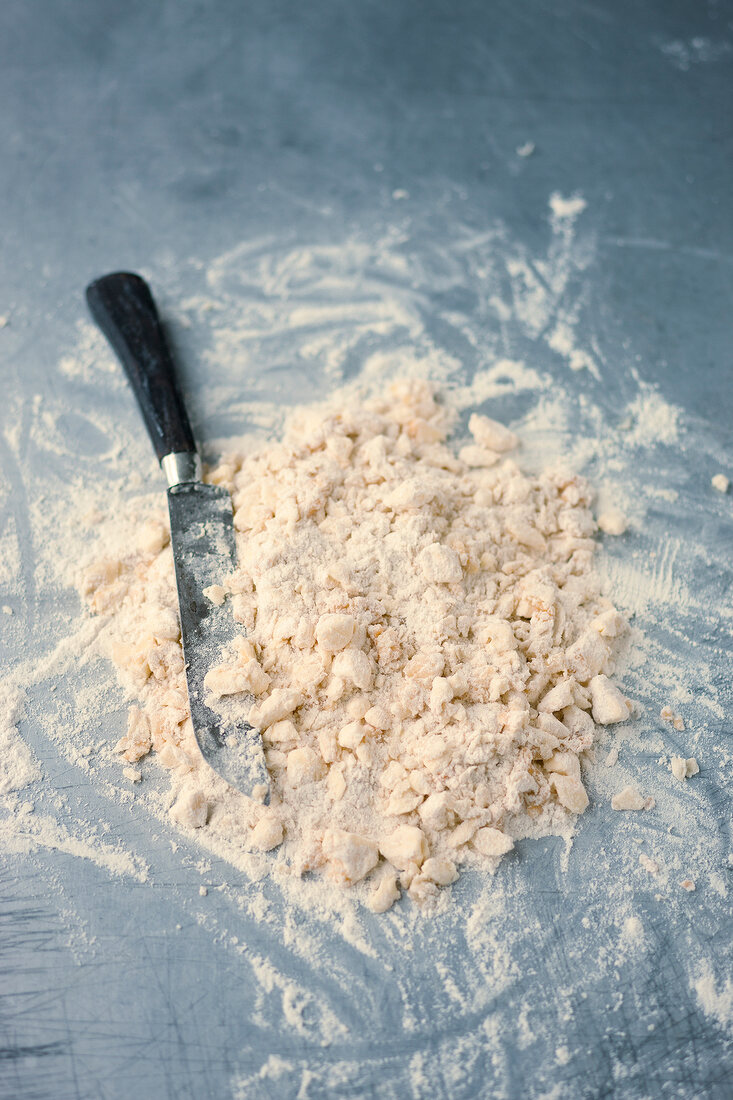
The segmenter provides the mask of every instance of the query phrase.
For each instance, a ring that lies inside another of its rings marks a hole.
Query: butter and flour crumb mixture
[[[385,911],[403,892],[426,904],[468,864],[493,870],[517,838],[563,832],[588,805],[581,767],[599,726],[627,720],[632,706],[610,679],[626,622],[602,592],[594,566],[596,523],[589,484],[565,469],[523,474],[514,433],[484,415],[469,418],[470,441],[454,448],[445,442],[457,418],[448,396],[437,400],[431,384],[414,379],[393,384],[379,397],[358,403],[345,399],[293,412],[282,439],[226,456],[207,477],[232,492],[238,547],[238,571],[210,586],[208,598],[231,607],[232,641],[205,682],[216,707],[261,729],[272,788],[271,805],[261,806],[230,788],[200,758],[188,714],[172,560],[164,521],[151,520],[119,557],[106,557],[84,572],[83,589],[92,611],[107,616],[100,642],[134,701],[118,750],[128,768],[153,752],[170,774],[169,812],[180,825],[207,830],[241,850],[273,851],[273,871],[301,875],[312,870],[361,893],[374,910]]]

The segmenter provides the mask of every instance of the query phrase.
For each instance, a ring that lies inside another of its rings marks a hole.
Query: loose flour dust
[[[208,671],[205,687],[228,718],[251,723],[262,731],[274,795],[267,809],[240,796],[215,776],[199,756],[189,716],[171,556],[164,524],[151,522],[140,532],[135,548],[97,562],[85,573],[83,589],[93,611],[111,615],[103,642],[129,692],[138,698],[118,750],[130,764],[154,752],[172,777],[172,815],[180,824],[236,838],[246,848],[270,850],[283,844],[286,861],[296,874],[317,869],[345,887],[369,878],[371,907],[384,911],[404,890],[421,903],[455,880],[461,863],[494,866],[519,837],[555,832],[589,805],[580,766],[594,739],[595,725],[624,722],[632,707],[609,678],[625,621],[601,591],[593,565],[596,528],[588,483],[565,469],[525,475],[514,457],[519,440],[507,427],[476,413],[468,421],[472,439],[456,452],[445,442],[455,415],[450,403],[438,403],[427,381],[394,382],[383,396],[355,406],[335,399],[326,407],[294,411],[282,441],[225,458],[208,476],[232,493],[239,556],[237,572],[206,590],[210,600],[231,605],[233,639],[220,665]],[[605,528],[621,534],[623,516]],[[124,773],[135,783],[142,773],[128,767]]]
[[[351,899],[371,893],[371,879],[349,890],[289,871],[287,845],[262,855],[245,848],[257,815],[236,834],[214,831],[207,789],[207,826],[193,830],[170,820],[170,809],[188,780],[150,759],[126,762],[143,780],[126,779],[111,747],[125,729],[123,692],[97,655],[122,624],[118,614],[82,618],[67,586],[90,542],[87,523],[100,535],[93,555],[151,561],[163,525],[161,479],[121,371],[100,333],[84,321],[64,345],[57,384],[21,403],[22,386],[0,411],[5,444],[0,502],[14,501],[0,536],[0,577],[3,636],[19,659],[9,678],[0,769],[10,793],[0,796],[1,839],[62,906],[64,925],[85,961],[96,954],[83,898],[96,898],[108,872],[131,879],[129,858],[172,908],[163,919],[186,928],[188,949],[213,962],[220,951],[241,984],[244,1019],[274,1044],[234,1070],[236,1096],[264,1100],[272,1091],[358,1093],[369,1058],[354,1045],[343,1062],[328,1044],[347,1030],[383,1035],[379,1068],[396,1095],[437,1095],[449,1080],[478,1095],[490,1064],[497,1097],[513,1095],[516,1065],[544,1066],[543,1096],[561,1090],[558,1051],[570,1056],[568,1081],[632,1080],[642,1045],[627,1058],[629,1027],[646,1036],[657,1066],[659,1033],[686,1050],[692,1020],[709,1029],[731,1026],[726,925],[729,919],[730,833],[725,819],[732,758],[728,739],[731,499],[710,482],[719,471],[730,477],[730,457],[709,425],[665,400],[664,371],[635,357],[633,344],[607,338],[614,307],[599,294],[597,216],[552,199],[545,239],[523,240],[502,224],[467,224],[464,209],[412,206],[400,224],[363,224],[345,236],[333,224],[243,243],[219,258],[157,257],[147,271],[187,362],[204,364],[193,376],[192,404],[203,439],[248,435],[248,447],[281,438],[287,409],[342,386],[350,404],[357,388],[382,396],[395,378],[428,378],[462,411],[476,410],[512,425],[523,443],[514,458],[529,477],[558,461],[587,476],[598,491],[597,516],[620,509],[629,522],[623,538],[605,537],[595,562],[604,590],[631,620],[630,649],[619,658],[620,682],[639,707],[633,721],[595,730],[598,749],[585,752],[581,776],[593,804],[577,828],[570,812],[555,826],[569,843],[522,843],[490,876],[491,857],[472,855],[477,868],[436,898],[440,914],[426,922],[415,905],[399,904],[377,920]],[[629,787],[646,808],[613,813],[610,801]],[[609,1063],[601,1065],[585,1024],[608,1037]],[[672,757],[697,762],[700,772],[680,781],[671,769]],[[381,1032],[385,996],[399,1035]],[[683,730],[659,714],[667,704],[685,721]],[[136,540],[150,518],[147,550]],[[161,606],[172,606],[169,574]],[[310,995],[307,1012],[291,1011]]]

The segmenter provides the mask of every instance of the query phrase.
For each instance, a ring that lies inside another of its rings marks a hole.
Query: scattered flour
[[[551,210],[556,219],[573,219],[586,209],[586,202],[581,195],[575,195],[569,198],[565,198],[558,192],[554,192],[551,196],[549,201]]]
[[[26,745],[21,739],[16,728],[23,714],[24,695],[22,689],[10,684],[0,684],[0,796],[20,790],[42,777],[41,768]]]
[[[489,1065],[497,1097],[513,1094],[512,1019],[534,1064],[552,1068],[559,1045],[573,1052],[572,1073],[596,1082],[597,1059],[578,1046],[579,1020],[600,1011],[613,1053],[609,1066],[617,1081],[635,1069],[623,1054],[629,1029],[664,1023],[658,1008],[675,995],[683,1015],[730,1016],[729,993],[703,957],[726,958],[725,942],[707,937],[707,920],[729,920],[726,881],[727,835],[719,826],[731,756],[721,734],[730,710],[726,648],[712,636],[711,606],[724,634],[730,627],[727,509],[711,510],[708,470],[725,469],[729,458],[703,422],[694,422],[635,375],[626,351],[614,347],[614,375],[629,383],[621,395],[611,383],[595,339],[585,271],[595,263],[590,217],[558,216],[550,209],[550,245],[541,255],[526,249],[501,224],[478,231],[451,218],[443,236],[431,210],[429,248],[415,225],[305,246],[285,238],[248,242],[208,266],[210,292],[178,307],[182,289],[201,286],[202,262],[164,264],[149,272],[173,327],[188,330],[180,345],[213,369],[194,397],[202,436],[278,438],[289,407],[342,385],[381,393],[393,378],[430,378],[465,411],[491,400],[485,412],[511,424],[522,439],[521,468],[529,474],[557,460],[590,476],[601,501],[630,517],[628,537],[604,541],[595,561],[604,589],[632,620],[629,650],[620,654],[625,690],[643,704],[634,720],[613,729],[614,748],[622,744],[622,762],[609,770],[582,763],[596,812],[573,849],[519,845],[496,876],[462,875],[454,905],[444,899],[437,921],[414,921],[415,907],[396,906],[376,923],[353,906],[348,892],[290,874],[281,853],[266,857],[231,835],[174,826],[171,857],[184,875],[206,854],[236,869],[202,899],[197,892],[202,872],[180,893],[163,878],[184,923],[204,928],[213,950],[226,950],[246,981],[245,944],[257,944],[281,975],[245,1017],[284,1043],[298,1034],[297,989],[286,1011],[281,991],[295,972],[339,1018],[350,1011],[356,1026],[376,1027],[384,1006],[370,1001],[373,980],[395,1004],[400,1053],[378,1063],[399,1095],[435,1095],[449,1087],[478,1096]],[[5,416],[4,500],[9,487],[29,508],[4,526],[0,548],[3,599],[17,614],[5,626],[15,641],[30,621],[46,622],[32,589],[21,586],[21,564],[31,568],[39,597],[55,600],[86,548],[79,536],[85,511],[100,523],[97,557],[127,538],[133,548],[143,520],[162,516],[159,475],[136,413],[110,409],[110,393],[127,385],[100,333],[85,322],[61,372],[84,386],[90,432],[100,449],[81,454],[62,385]],[[21,732],[45,765],[58,755],[76,792],[89,800],[88,821],[63,820],[76,858],[95,862],[102,839],[89,828],[114,802],[134,807],[135,828],[121,830],[130,847],[148,857],[172,803],[158,769],[141,758],[142,780],[131,789],[102,740],[119,736],[109,700],[120,693],[96,658],[109,617],[76,624],[67,604],[68,643],[10,677],[16,688],[42,680],[42,696],[30,692]],[[294,1095],[360,1093],[369,1062],[355,1049],[342,1061],[320,1053],[333,1029],[326,1014],[318,1018],[313,1048],[267,1048],[237,1076],[236,1096],[265,1100],[275,1087]],[[17,851],[50,852],[62,808],[31,756],[20,776],[33,790],[0,800],[17,829],[36,802],[47,846],[23,840]],[[654,813],[604,816],[609,800],[626,783],[657,796]],[[649,899],[641,935],[631,956],[620,933],[635,889]],[[598,369],[570,375],[568,355],[549,346],[565,325]],[[669,757],[683,749],[705,760],[705,776],[684,786],[669,776]],[[661,704],[684,704],[689,731],[684,747],[657,720]],[[636,842],[644,838],[670,872],[670,888],[639,865]],[[562,966],[558,967],[556,926],[544,907],[549,883],[563,904]],[[548,1072],[545,1095],[566,1095],[569,1085],[559,1071]],[[596,822],[603,829],[604,859],[590,860]],[[74,684],[65,710],[54,703],[67,678]],[[10,759],[26,749],[11,727]],[[247,808],[235,799],[231,816],[242,821]],[[432,961],[446,974],[444,991]]]
[[[708,962],[704,962],[700,966],[696,977],[692,978],[692,984],[699,1002],[705,1014],[712,1018],[721,1026],[729,1028],[733,1025],[733,978],[727,977],[719,984],[716,979],[711,966]]]
[[[35,814],[29,804],[20,803],[18,812],[0,819],[0,836],[5,851],[19,853],[31,852],[41,849],[48,849],[90,861],[113,875],[132,878],[140,882],[148,882],[149,872],[146,862],[120,845],[115,846],[102,839],[84,823],[76,822],[73,832],[49,815]]]
[[[642,383],[638,397],[629,404],[627,411],[629,426],[627,430],[627,445],[632,446],[645,443],[651,439],[658,443],[672,444],[678,439],[679,410],[665,401],[657,391]]]
[[[670,40],[657,40],[658,47],[663,55],[678,69],[682,72],[687,72],[693,65],[710,63],[726,57],[731,51],[732,47],[730,42],[725,39],[714,41],[710,38],[702,35],[698,35],[687,40],[676,39]]]
[[[626,944],[638,945],[644,942],[645,937],[643,923],[636,915],[625,918],[621,931],[621,939]]]

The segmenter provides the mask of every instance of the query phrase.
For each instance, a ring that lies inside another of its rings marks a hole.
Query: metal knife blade
[[[179,601],[181,629],[191,714],[195,735],[205,758],[218,773],[237,789],[267,802],[269,798],[269,782],[260,733],[247,723],[230,721],[206,705],[204,679],[208,670],[220,662],[222,650],[232,638],[231,612],[225,605],[217,606],[204,595],[204,589],[231,573],[237,563],[231,499],[226,489],[200,482],[177,484],[168,490],[171,539]]]

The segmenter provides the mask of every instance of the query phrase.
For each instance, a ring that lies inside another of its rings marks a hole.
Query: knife
[[[269,801],[269,780],[260,733],[247,723],[230,723],[205,704],[204,676],[220,660],[222,648],[231,640],[231,616],[226,606],[218,607],[204,596],[204,589],[231,573],[237,564],[231,496],[224,488],[203,483],[201,462],[177,380],[173,361],[148,284],[137,274],[119,272],[100,277],[85,289],[90,312],[119,358],[133,390],[168,485],[169,516],[189,702],[195,737],[205,760],[226,781],[246,795],[265,802]]]

